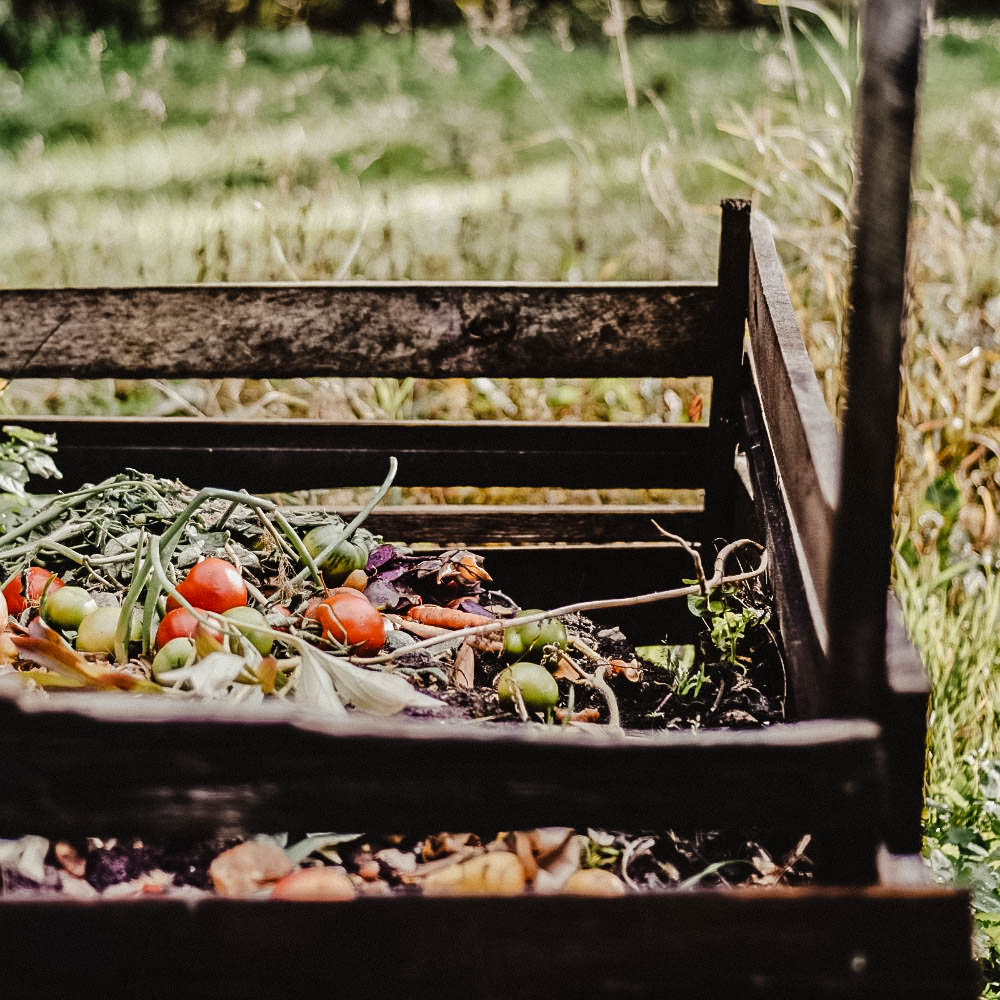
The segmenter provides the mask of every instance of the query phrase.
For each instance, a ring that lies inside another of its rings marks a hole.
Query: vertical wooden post
[[[848,337],[847,406],[843,435],[841,499],[835,522],[828,609],[834,704],[838,714],[883,718],[888,688],[886,674],[886,596],[890,580],[893,500],[911,174],[923,19],[921,0],[869,0],[864,4],[862,50],[863,61],[856,131],[859,171],[856,193],[850,324]]]
[[[711,429],[712,473],[705,490],[706,528],[703,545],[710,558],[715,538],[728,539],[733,526],[734,488],[736,481],[734,458],[740,427],[740,410],[739,393],[749,289],[750,202],[742,199],[725,199],[722,203],[718,272],[718,299],[715,324],[717,358],[713,373],[711,409]]]

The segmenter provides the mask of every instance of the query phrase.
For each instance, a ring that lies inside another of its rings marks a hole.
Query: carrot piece
[[[491,623],[494,619],[490,617],[436,605],[423,604],[409,609],[406,617],[422,624],[431,625],[451,629],[457,629]]]

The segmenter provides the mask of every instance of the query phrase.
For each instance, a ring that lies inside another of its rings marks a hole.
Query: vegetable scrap
[[[155,897],[195,899],[213,896],[300,901],[348,902],[361,897],[404,895],[451,896],[576,895],[614,897],[633,893],[701,888],[797,885],[812,880],[808,835],[793,844],[771,835],[766,848],[759,839],[714,833],[685,838],[673,832],[630,834],[605,830],[550,827],[531,830],[500,832],[488,838],[471,832],[440,832],[424,836],[312,833],[298,837],[283,834],[158,843],[137,839],[52,840],[32,835],[0,842],[0,895],[9,898],[133,899]]]
[[[469,718],[500,724],[532,723],[574,727],[605,726],[638,729],[765,725],[784,717],[784,675],[778,645],[768,626],[767,555],[756,542],[743,538],[721,548],[709,575],[695,545],[676,539],[692,556],[692,577],[667,590],[546,609],[523,608],[494,582],[482,555],[460,547],[428,552],[386,542],[363,525],[394,479],[396,463],[364,509],[349,522],[327,510],[284,506],[242,491],[193,488],[132,470],[71,492],[33,496],[10,465],[57,476],[50,454],[55,443],[8,427],[11,443],[0,459],[8,490],[0,509],[0,672],[39,694],[98,689],[168,697],[224,699],[252,704],[275,697],[337,717],[351,711]],[[671,599],[685,600],[700,625],[696,642],[635,647],[618,628],[601,628],[587,615],[591,611]]]

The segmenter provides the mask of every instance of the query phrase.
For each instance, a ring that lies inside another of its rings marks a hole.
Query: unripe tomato
[[[9,613],[16,616],[21,614],[29,605],[37,604],[50,578],[52,581],[46,594],[51,595],[55,590],[63,586],[63,582],[52,572],[33,565],[9,582],[3,590],[3,595],[6,600]]]
[[[42,617],[48,624],[61,629],[78,629],[84,618],[97,608],[97,603],[88,591],[79,586],[64,586],[54,591],[50,590],[41,608]]]
[[[193,637],[196,632],[199,622],[193,613],[185,608],[177,608],[167,613],[159,624],[155,638],[155,648],[160,649],[172,639],[179,637]],[[222,646],[224,639],[222,632],[210,630],[210,634],[216,639],[218,647]]]
[[[552,618],[505,629],[504,644],[504,651],[511,656],[519,656],[529,652],[541,651],[546,645],[553,645],[564,649],[568,644],[568,636],[564,626],[558,619]],[[532,609],[519,612],[517,618],[540,613],[541,609]]]
[[[349,593],[332,593],[312,609],[311,616],[320,622],[325,636],[339,643],[352,647],[354,652],[364,655],[377,653],[385,643],[386,635],[383,617],[364,596],[355,591]]]
[[[238,568],[226,560],[213,557],[201,561],[190,569],[184,579],[177,587],[177,591],[194,607],[221,614],[234,607],[247,605],[247,588]],[[168,597],[167,610],[172,611],[181,605],[172,597]]]
[[[356,570],[364,570],[367,564],[369,554],[367,547],[350,540],[343,540],[336,547],[322,562],[319,567],[327,584],[332,585],[342,583],[350,573]],[[314,559],[318,556],[341,534],[343,526],[332,523],[317,526],[303,537],[303,544]]]
[[[501,704],[507,707],[513,707],[515,703],[514,686],[519,687],[525,707],[528,711],[543,711],[556,705],[559,698],[558,684],[548,670],[538,664],[522,661],[507,668],[498,675],[496,689]]]
[[[187,666],[195,657],[195,644],[190,638],[180,636],[169,641],[158,651],[152,663],[152,670],[155,677],[165,672]]]
[[[265,616],[255,608],[244,606],[230,609],[223,616],[232,620],[237,626],[239,630],[264,657],[270,653],[274,645],[274,637],[260,630],[270,628]],[[235,639],[231,639],[230,644],[233,651],[238,652],[239,642]]]
[[[79,624],[76,641],[76,648],[82,652],[103,653],[108,654],[113,653],[115,636],[122,610],[119,606],[99,606],[88,614]],[[137,616],[133,616],[130,631],[130,641],[137,641],[141,635],[141,622]]]

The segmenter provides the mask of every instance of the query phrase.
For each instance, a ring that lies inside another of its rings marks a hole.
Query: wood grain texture
[[[48,417],[18,420],[24,426],[57,434],[64,489],[100,480],[130,467],[166,478],[179,478],[193,487],[212,485],[261,493],[376,484],[385,477],[390,455],[399,459],[398,486],[546,486],[568,488],[635,487],[662,488],[703,486],[710,460],[707,426],[687,424],[622,424],[561,422],[431,421],[333,423],[314,420],[235,421],[231,420]]]
[[[614,829],[713,829],[730,826],[812,831],[816,840],[810,857],[845,881],[873,881],[882,777],[878,727],[866,722],[781,724],[763,730],[672,732],[633,737],[539,725],[475,725],[395,718],[384,722],[354,716],[341,723],[274,703],[250,708],[172,703],[167,699],[83,695],[30,705],[0,700],[0,750],[31,759],[32,766],[0,775],[0,837],[31,831],[45,835],[220,834],[241,830],[371,829],[504,829],[545,825],[602,826]]]
[[[0,372],[6,378],[63,376],[80,378],[365,376],[466,377],[585,377],[712,374],[716,361],[710,324],[717,296],[713,284],[591,284],[304,283],[294,284],[176,286],[172,287],[0,290]]]
[[[793,717],[803,719],[820,718],[828,711],[831,699],[830,666],[820,642],[817,617],[823,612],[811,606],[797,553],[796,530],[779,483],[775,459],[764,425],[759,400],[749,385],[742,393],[743,441],[754,491],[758,530],[765,539],[771,559],[770,580],[774,592],[775,608],[791,698]]]
[[[387,539],[404,543],[429,542],[445,547],[483,543],[529,544],[534,543],[578,543],[651,542],[661,538],[652,521],[685,538],[698,538],[702,516],[699,508],[666,504],[600,505],[563,504],[543,505],[487,505],[415,504],[406,506],[380,506],[366,520],[366,527]],[[348,520],[357,512],[358,508],[338,508],[338,512]]]
[[[728,540],[733,537],[734,492],[739,487],[734,468],[735,449],[740,429],[740,409],[739,386],[746,324],[748,293],[748,267],[750,232],[750,202],[742,199],[727,199],[722,202],[722,216],[719,247],[718,284],[719,292],[715,324],[718,359],[713,381],[711,417],[711,428],[713,460],[706,492],[706,519],[703,543],[707,552],[712,552],[716,539]]]
[[[889,689],[886,674],[886,594],[890,579],[893,505],[911,179],[924,6],[921,1],[871,0],[864,7],[862,63],[856,131],[858,158],[847,360],[847,408],[845,413],[841,500],[837,518],[828,611],[834,660],[838,665],[838,711],[846,714],[883,712]]]
[[[888,791],[890,824],[886,838],[889,848],[896,853],[917,853],[922,849],[923,827],[922,821],[927,721],[930,699],[929,679],[917,651],[907,636],[900,606],[891,594],[887,606],[886,661],[888,689],[884,713],[885,738],[889,783]]]
[[[783,273],[769,225],[758,215],[751,222],[751,246],[749,320],[751,360],[767,432],[772,445],[784,494],[787,498],[803,547],[805,572],[821,606],[825,608],[831,551],[834,513],[838,502],[837,478],[840,460],[840,444],[803,341],[785,285]]]
[[[437,898],[359,899],[352,903],[307,904],[217,900],[101,903],[6,902],[0,905],[0,935],[6,943],[4,995],[14,1000],[73,995],[142,996],[157,1000],[273,997],[294,995],[443,1000],[508,1000],[512,995],[531,1000],[614,998],[705,1000],[710,997],[857,998],[908,1000],[973,1000],[978,994],[978,975],[970,954],[967,896],[954,890],[885,886],[864,890],[810,889],[676,892],[611,899],[529,896],[509,899]],[[58,941],[60,961],[52,961],[52,941]]]

